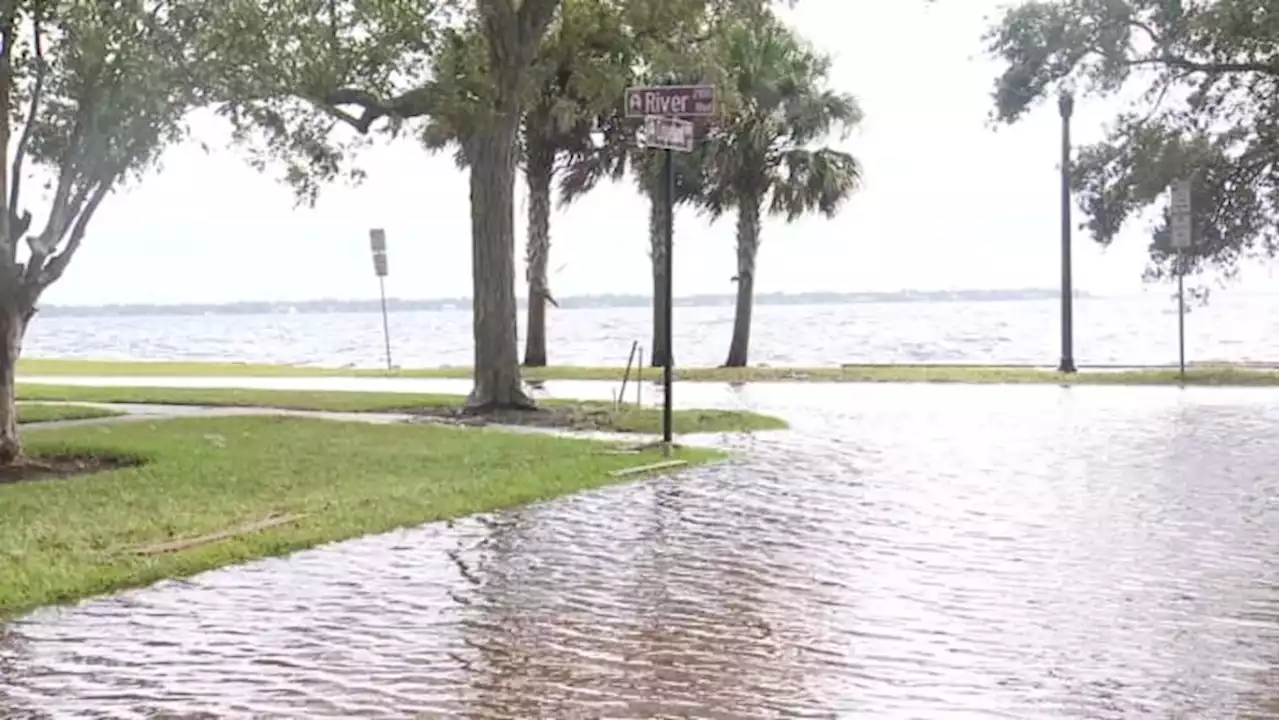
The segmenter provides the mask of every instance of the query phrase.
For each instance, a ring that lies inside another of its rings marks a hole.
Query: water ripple
[[[861,362],[947,362],[1042,364],[1057,358],[1059,304],[1056,300],[967,302],[889,302],[824,305],[759,305],[752,311],[752,362],[770,365],[824,365]],[[381,317],[372,313],[342,313],[125,317],[40,317],[28,333],[23,346],[27,356],[138,359],[183,359],[378,367],[384,362]],[[1171,364],[1178,355],[1174,300],[1160,290],[1141,297],[1077,299],[1075,329],[1077,361],[1096,364]],[[1275,361],[1280,340],[1280,304],[1274,294],[1242,295],[1217,295],[1207,307],[1194,307],[1186,320],[1186,348],[1190,359]],[[546,329],[554,365],[624,366],[632,341],[649,342],[652,316],[648,307],[550,310]],[[471,310],[390,312],[389,321],[395,361],[405,367],[469,366],[473,359]],[[732,334],[733,307],[675,307],[674,342],[676,360],[689,366],[713,366],[722,362]]]
[[[1275,717],[1277,710],[1277,398],[1274,391],[1185,391],[1145,388],[752,387],[731,395],[732,402],[795,417],[794,431],[723,439],[736,457],[727,463],[506,512],[369,537],[32,614],[9,625],[0,639],[0,711],[15,717],[163,717],[767,718],[771,717],[992,718]]]

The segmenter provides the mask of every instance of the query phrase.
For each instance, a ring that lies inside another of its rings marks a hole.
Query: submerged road
[[[1140,717],[1275,718],[1277,711],[1278,489],[1280,398],[1274,389],[790,384],[741,386],[680,384],[678,404],[748,408],[788,417],[793,430],[716,439],[737,452],[730,463],[592,492],[527,508],[350,541],[27,615],[0,631],[0,716],[217,717],[618,717],[1131,718]],[[465,382],[364,380],[349,388],[460,392]],[[233,379],[235,386],[335,388],[335,378]],[[609,397],[605,383],[547,383],[554,395]],[[183,377],[187,386],[220,380]]]

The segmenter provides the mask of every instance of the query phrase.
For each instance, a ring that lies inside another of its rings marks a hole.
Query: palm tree
[[[662,367],[673,350],[666,345],[665,318],[666,277],[664,271],[664,243],[665,209],[662,166],[662,156],[636,143],[636,122],[628,120],[618,112],[600,118],[598,129],[603,141],[591,149],[572,156],[561,180],[561,202],[569,203],[589,192],[603,180],[620,181],[630,169],[638,189],[649,203],[649,227],[650,255],[653,283],[653,315],[650,363],[652,367]],[[675,205],[703,204],[702,181],[703,158],[701,152],[692,154],[674,153]],[[643,80],[636,80],[634,84],[643,85]]]
[[[547,365],[546,330],[546,303],[556,304],[550,292],[547,273],[550,251],[550,219],[553,180],[571,159],[591,152],[600,115],[612,112],[626,86],[636,56],[628,41],[627,28],[617,6],[588,0],[566,0],[557,22],[539,49],[535,65],[534,94],[524,115],[523,132],[525,171],[529,201],[526,254],[526,277],[528,284],[528,299],[524,366],[539,367]]]
[[[811,48],[773,18],[736,25],[727,36],[725,66],[732,80],[736,106],[718,121],[707,144],[705,209],[716,219],[732,208],[737,210],[737,298],[733,336],[725,367],[744,367],[747,362],[757,254],[760,240],[762,210],[785,217],[788,223],[815,210],[830,218],[859,185],[862,169],[851,155],[828,147],[810,147],[836,129],[846,133],[862,119],[854,97],[824,88],[831,61]]]

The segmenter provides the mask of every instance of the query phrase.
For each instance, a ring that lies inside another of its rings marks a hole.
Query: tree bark
[[[549,294],[549,287],[547,274],[550,246],[551,187],[554,171],[555,153],[543,143],[530,139],[526,164],[526,180],[529,196],[526,260],[526,277],[528,285],[528,298],[524,365],[528,367],[544,367],[547,363],[546,332],[546,310]]]
[[[497,113],[491,122],[475,129],[468,141],[472,238],[474,365],[474,386],[467,400],[468,408],[475,411],[534,407],[533,401],[524,391],[519,367],[514,267],[514,191],[518,113],[510,110]]]
[[[747,196],[741,199],[738,208],[737,243],[738,266],[737,273],[737,293],[733,334],[727,359],[725,367],[743,367],[747,366],[753,304],[754,276],[760,229],[760,200]]]
[[[21,443],[18,428],[15,381],[16,377],[16,365],[20,355],[22,342],[30,313],[19,300],[9,297],[0,299],[0,465],[9,465],[21,456]]]
[[[650,208],[649,234],[650,238],[650,253],[653,281],[653,292],[652,307],[653,313],[650,367],[663,367],[672,351],[666,344],[666,328],[665,303],[667,284],[664,269],[665,248],[664,239],[664,230],[665,210],[660,195],[656,191],[649,194]]]

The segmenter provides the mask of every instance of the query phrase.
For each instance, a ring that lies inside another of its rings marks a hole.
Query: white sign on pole
[[[386,252],[386,235],[384,229],[371,229],[369,233],[372,254],[374,263],[375,273],[380,278],[388,275],[387,259]]]
[[[694,148],[694,123],[673,117],[653,116],[646,116],[644,128],[644,143],[646,147],[673,150],[683,152],[692,152]]]
[[[1170,189],[1170,230],[1171,234],[1170,243],[1173,248],[1181,250],[1192,247],[1192,214],[1191,191],[1192,187],[1190,179],[1180,179],[1173,182]]]

